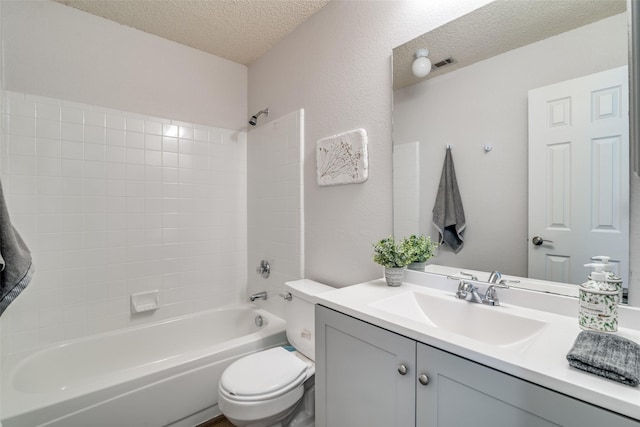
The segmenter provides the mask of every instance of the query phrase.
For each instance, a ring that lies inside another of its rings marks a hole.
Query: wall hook
[[[485,144],[483,148],[484,148],[485,153],[488,153],[492,151],[493,150],[493,146],[489,144]]]

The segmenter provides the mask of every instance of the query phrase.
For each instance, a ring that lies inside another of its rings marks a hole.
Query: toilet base
[[[289,422],[282,427],[315,427],[315,393],[314,376],[307,381],[310,382],[309,386],[305,385],[305,393]]]
[[[315,377],[310,377],[304,384],[304,394],[297,404],[287,410],[266,419],[251,421],[245,420],[239,421],[227,416],[227,418],[234,426],[241,427],[315,427]]]

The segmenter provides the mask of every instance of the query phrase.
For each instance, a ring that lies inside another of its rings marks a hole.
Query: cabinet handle
[[[420,376],[419,374],[418,380],[422,385],[426,385],[429,383],[429,379],[427,375],[425,374],[421,374]]]
[[[406,374],[408,371],[407,367],[403,364],[402,364],[400,365],[399,365],[397,370],[400,375],[406,375]]]

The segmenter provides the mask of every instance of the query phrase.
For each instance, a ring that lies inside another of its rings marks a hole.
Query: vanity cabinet
[[[319,305],[316,308],[316,427],[323,427],[433,427],[457,427],[461,426],[496,427],[596,426],[619,427],[638,427],[640,423],[619,415],[424,344]]]
[[[415,426],[415,366],[416,342],[412,340],[320,306],[316,307],[316,426],[337,427],[360,427],[389,426],[406,427]]]

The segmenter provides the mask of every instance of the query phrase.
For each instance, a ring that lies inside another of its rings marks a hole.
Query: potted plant
[[[400,286],[403,278],[405,269],[410,261],[409,255],[405,251],[405,246],[400,242],[396,242],[394,238],[391,236],[376,242],[373,246],[374,251],[373,260],[385,268],[385,278],[389,286]]]
[[[412,235],[409,237],[403,239],[402,244],[405,253],[409,256],[410,260],[408,266],[409,269],[423,271],[427,261],[434,256],[435,250],[439,245],[435,242],[431,241],[430,236],[426,237],[422,235],[418,236]]]

